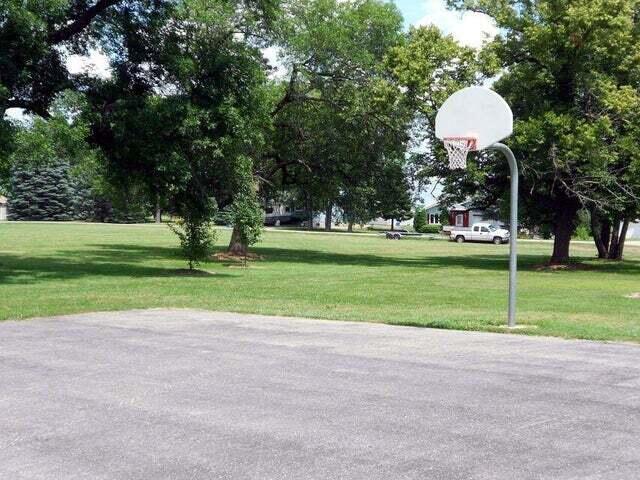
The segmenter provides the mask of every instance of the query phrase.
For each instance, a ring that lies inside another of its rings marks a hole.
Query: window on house
[[[455,218],[455,225],[459,227],[465,226],[464,225],[464,215],[462,214],[457,214]]]

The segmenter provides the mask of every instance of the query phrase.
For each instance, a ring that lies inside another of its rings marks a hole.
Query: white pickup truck
[[[470,228],[463,228],[455,227],[450,232],[450,236],[451,240],[461,243],[466,241],[491,242],[497,245],[509,242],[510,236],[510,232],[489,223],[476,223]]]

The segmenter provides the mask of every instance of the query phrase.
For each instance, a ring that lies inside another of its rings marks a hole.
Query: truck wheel
[[[501,237],[496,237],[493,239],[493,243],[496,245],[500,245],[504,242],[503,241]]]
[[[464,243],[465,241],[465,237],[461,235],[460,235],[456,237],[456,242],[459,243]]]

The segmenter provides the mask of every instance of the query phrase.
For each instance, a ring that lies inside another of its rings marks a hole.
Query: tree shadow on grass
[[[316,265],[341,265],[348,266],[383,267],[432,268],[436,269],[449,268],[457,268],[494,271],[507,269],[509,264],[508,250],[491,255],[483,254],[472,254],[465,256],[440,255],[436,256],[423,255],[406,257],[373,255],[374,254],[349,254],[307,250],[258,247],[254,251],[264,257],[266,262],[280,263],[300,263]],[[629,274],[640,274],[640,261],[632,260],[626,260],[622,262],[602,262],[590,257],[574,257],[573,261],[578,263],[585,262],[588,266],[587,271],[624,273]],[[518,257],[519,270],[534,271],[548,260],[548,256],[524,254]]]
[[[86,277],[158,278],[167,277],[183,278],[187,277],[207,279],[233,277],[233,275],[222,272],[215,272],[208,275],[185,275],[186,264],[177,248],[131,245],[90,245],[95,248],[79,250],[62,250],[48,256],[29,256],[0,253],[0,284],[32,284],[40,281],[57,280],[70,280]],[[176,260],[177,264],[171,267],[145,265],[144,262],[159,260]]]
[[[94,244],[83,250],[62,250],[49,256],[35,257],[7,254],[0,254],[0,284],[27,284],[54,279],[75,279],[87,276],[103,276],[137,278],[184,277],[180,272],[185,265],[178,248],[139,245],[135,244]],[[508,267],[507,249],[498,251],[494,254],[438,255],[389,256],[363,253],[338,253],[306,249],[259,247],[253,250],[264,258],[265,264],[292,264],[363,267],[370,268],[399,267],[422,269],[438,269],[455,268],[490,271],[506,271]],[[640,274],[640,260],[626,260],[622,262],[600,262],[592,258],[575,257],[574,261],[588,263],[587,272],[599,272],[629,274]],[[523,271],[534,271],[549,258],[542,255],[519,255],[519,269]],[[144,261],[176,261],[176,267],[166,267],[145,265]],[[220,272],[204,278],[234,277],[236,275]],[[551,274],[579,274],[585,270],[565,272],[555,272]]]

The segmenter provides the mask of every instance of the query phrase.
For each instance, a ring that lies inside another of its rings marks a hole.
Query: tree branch
[[[22,99],[11,99],[0,104],[0,108],[2,116],[6,115],[6,110],[13,108],[19,108],[23,109],[27,112],[33,113],[40,116],[44,118],[49,118],[50,114],[47,110],[42,108],[42,106],[30,101]]]
[[[94,18],[102,14],[105,10],[114,5],[121,2],[123,0],[98,0],[97,3],[81,13],[64,26],[50,33],[48,37],[50,43],[55,45],[64,42],[82,31],[92,22]]]

